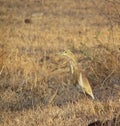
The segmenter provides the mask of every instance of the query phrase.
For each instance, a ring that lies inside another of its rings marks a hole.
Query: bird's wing
[[[82,81],[81,85],[82,83],[83,88],[88,95],[90,95],[94,100],[94,97],[91,86],[86,76],[81,73],[81,75],[80,75],[82,79],[81,83]]]

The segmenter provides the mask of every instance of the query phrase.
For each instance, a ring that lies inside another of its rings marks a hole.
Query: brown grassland
[[[103,126],[120,126],[120,4],[119,0],[52,0],[0,0],[0,126]],[[87,76],[91,84],[95,96],[95,100],[93,100],[88,96],[86,97],[75,88],[70,82],[68,64],[64,58],[55,54],[65,49],[69,49],[74,53],[78,60],[79,66]]]

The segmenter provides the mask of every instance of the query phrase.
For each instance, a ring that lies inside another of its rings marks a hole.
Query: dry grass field
[[[0,126],[120,126],[120,1],[118,0],[50,0],[0,0]],[[55,54],[65,49],[69,49],[74,53],[78,60],[79,66],[90,81],[95,96],[95,100],[93,100],[88,96],[86,97],[75,88],[70,82],[68,64],[64,58]]]

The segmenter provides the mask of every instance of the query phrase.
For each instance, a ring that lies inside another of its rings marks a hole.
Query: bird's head
[[[64,56],[71,61],[69,62],[73,64],[71,65],[77,66],[77,60],[74,54],[69,50],[65,50],[63,51],[58,53],[59,55]]]
[[[57,54],[61,55],[66,56],[70,58],[72,58],[74,56],[72,52],[69,50],[65,50]]]

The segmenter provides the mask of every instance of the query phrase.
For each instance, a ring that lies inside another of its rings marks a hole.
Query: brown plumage
[[[94,99],[94,95],[93,94],[92,89],[88,80],[86,76],[84,75],[83,74],[81,71],[79,71],[78,63],[76,58],[74,54],[69,50],[66,50],[60,53],[60,54],[67,57],[69,59],[70,71],[70,77],[72,84],[82,89],[83,93],[85,93],[89,95]]]

